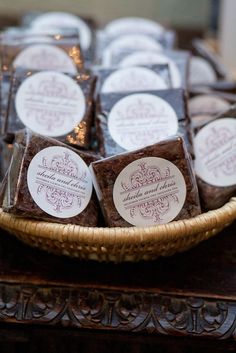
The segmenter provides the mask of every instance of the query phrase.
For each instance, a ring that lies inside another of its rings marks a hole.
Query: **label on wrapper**
[[[73,75],[77,75],[77,70],[76,66],[74,62],[66,52],[62,49],[53,45],[47,44],[34,44],[36,45],[31,45],[26,48],[19,53],[15,59],[13,63],[13,67],[23,67],[27,69],[41,71],[46,70],[50,70],[69,73]]]
[[[174,110],[166,101],[159,97],[149,94],[132,94],[122,99],[115,104],[110,113],[108,119],[108,127],[110,134],[114,141],[124,149],[129,151],[141,148],[158,142],[168,137],[176,134],[178,130],[178,119]]]
[[[153,71],[149,69],[140,67],[132,67],[118,70],[111,74],[105,81],[101,89],[101,93],[120,92],[134,91],[155,90],[160,90],[169,88],[161,77]]]
[[[92,182],[89,170],[84,161],[75,152],[63,147],[55,147],[47,147],[36,154],[30,163],[27,175],[27,182],[29,191],[34,201],[43,211],[52,216],[59,218],[69,218],[74,217],[81,213],[87,206],[91,198],[92,192]]]
[[[223,118],[210,123],[200,130],[194,139],[195,157],[195,169],[197,174],[202,180],[211,185],[220,187],[224,187],[236,185],[236,119],[230,118]]]
[[[165,159],[154,157],[148,157],[134,161],[124,168],[116,179],[113,190],[113,200],[116,208],[121,217],[134,226],[143,227],[161,224],[165,224],[175,219],[180,212],[185,202],[186,196],[186,185],[184,177],[178,168],[172,163]]]
[[[54,137],[66,135],[74,129],[80,122],[83,118],[86,110],[86,101],[82,90],[76,82],[70,77],[61,73],[48,71],[37,73],[29,77],[22,83],[17,92],[15,102],[16,111],[18,116],[25,126],[29,128],[33,131],[42,135]]]

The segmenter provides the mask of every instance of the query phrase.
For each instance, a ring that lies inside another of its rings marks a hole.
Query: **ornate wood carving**
[[[71,326],[76,326],[82,328],[139,332],[150,332],[164,334],[212,337],[221,339],[236,338],[236,302],[213,301],[197,298],[174,297],[150,293],[132,292],[118,292],[107,290],[75,289],[55,287],[50,288],[44,287],[4,284],[0,284],[0,321]]]

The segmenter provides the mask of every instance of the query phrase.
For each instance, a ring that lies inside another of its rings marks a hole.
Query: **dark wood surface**
[[[129,334],[136,337],[146,335],[153,337],[157,335],[180,336],[197,341],[214,338],[227,340],[230,347],[235,346],[233,342],[236,337],[236,226],[233,225],[214,238],[204,242],[188,252],[146,263],[116,265],[92,262],[82,262],[63,257],[59,257],[28,247],[10,235],[2,232],[0,238],[0,324],[6,325],[5,330],[17,324],[24,337],[24,326],[36,331],[38,326],[48,330],[65,328],[79,332],[85,330],[95,338],[105,334]]]

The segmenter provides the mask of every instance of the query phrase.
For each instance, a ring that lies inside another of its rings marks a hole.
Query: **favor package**
[[[188,82],[188,76],[190,55],[188,51],[178,50],[164,50],[160,51],[148,50],[142,51],[135,49],[128,48],[124,50],[117,49],[114,54],[110,56],[106,63],[103,64],[109,67],[110,66],[119,66],[123,68],[133,66],[145,65],[168,64],[170,69],[172,87],[177,88],[181,87],[183,88],[187,88]]]
[[[134,151],[121,154],[92,163],[90,167],[96,192],[102,209],[105,220],[108,226],[113,227],[123,227],[132,226],[144,227],[168,223],[175,220],[191,218],[201,213],[197,187],[195,177],[193,171],[191,159],[186,149],[183,139],[179,137],[172,137],[172,138],[148,147]]]
[[[93,122],[93,97],[95,85],[95,78],[89,72],[85,72],[76,76],[72,76],[53,71],[36,72],[20,70],[16,70],[13,74],[12,78],[8,112],[5,124],[5,134],[15,133],[18,130],[27,127],[39,134],[46,136],[54,137],[64,142],[85,148],[89,147],[91,126]]]
[[[97,138],[101,155],[107,157],[126,151],[130,151],[150,145],[177,134],[182,135],[191,154],[192,152],[192,133],[186,105],[186,100],[185,91],[181,89],[170,89],[166,90],[122,93],[103,94],[99,94],[96,109],[96,118]]]
[[[52,11],[50,12],[30,11],[25,14],[22,19],[22,25],[27,26],[31,29],[36,30],[41,30],[48,31],[52,29],[60,30],[71,29],[75,29],[78,31],[80,39],[80,46],[82,49],[84,57],[86,61],[91,63],[94,59],[95,41],[95,31],[96,25],[93,19],[85,19],[73,14],[65,12]]]
[[[170,49],[174,47],[176,40],[176,35],[174,31],[165,28],[158,23],[144,18],[120,18],[109,23],[101,30],[97,32],[97,38],[98,46],[97,55],[98,59],[106,60],[110,55],[114,55],[115,49],[122,50],[131,48],[133,49],[144,50],[160,50],[161,48]]]
[[[200,196],[202,201],[202,205],[205,210],[216,209],[224,205],[230,198],[232,196],[236,194],[236,105],[228,111],[222,114],[199,130],[194,138],[195,166]]]
[[[153,65],[142,67],[142,66],[122,68],[104,69],[99,67],[93,71],[97,75],[97,80],[96,89],[97,93],[110,93],[121,92],[153,90],[166,89],[171,87],[171,82],[169,66],[166,64],[162,64],[158,65]]]
[[[0,42],[1,68],[3,72],[17,68],[22,68],[32,70],[51,70],[68,73],[74,75],[75,75],[84,68],[84,63],[82,53],[79,44],[79,39],[77,31],[75,32],[75,36],[64,31],[60,35],[60,31],[54,32],[50,34],[35,32],[35,35],[29,31],[25,33],[20,30],[17,34],[5,33],[2,34]]]
[[[212,120],[214,120],[217,116],[230,108],[230,104],[227,100],[220,97],[216,95],[208,93],[210,94],[202,94],[196,95],[189,100],[189,114],[191,118],[193,128],[195,132],[206,124]]]
[[[54,222],[76,224],[84,226],[96,226],[98,221],[98,212],[96,198],[93,192],[92,182],[89,170],[87,166],[98,159],[95,155],[74,149],[58,141],[35,134],[29,130],[23,130],[16,135],[14,147],[13,156],[8,173],[3,202],[3,210],[14,214],[14,215]]]

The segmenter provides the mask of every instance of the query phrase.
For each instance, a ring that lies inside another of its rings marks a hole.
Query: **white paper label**
[[[74,62],[66,52],[62,49],[58,47],[48,44],[34,44],[36,45],[31,45],[25,49],[20,52],[15,59],[13,63],[13,67],[24,67],[31,70],[38,70],[36,71],[45,70],[50,70],[69,73],[75,75],[77,74],[77,70],[76,66]]]
[[[88,168],[84,161],[74,152],[67,148],[54,146],[56,147],[47,147],[36,154],[30,163],[28,170],[27,177],[28,189],[34,201],[43,211],[52,216],[59,218],[69,218],[74,217],[81,213],[87,206],[91,198],[92,192],[92,183],[90,173]]]
[[[190,115],[207,114],[214,116],[229,109],[230,105],[228,102],[216,96],[206,95],[200,95],[189,100],[189,107]]]
[[[135,17],[129,17],[127,18],[123,18],[117,19],[111,22],[105,27],[105,31],[108,35],[117,37],[121,35],[132,33],[150,34],[152,33],[156,35],[157,36],[161,36],[164,30],[164,29],[160,24],[148,19],[141,18]]]
[[[91,44],[92,36],[90,29],[86,23],[80,18],[74,15],[64,12],[50,12],[39,16],[33,21],[31,25],[34,27],[41,28],[51,27],[56,28],[68,28],[73,27],[78,29],[81,40],[81,46],[84,50],[88,49]]]
[[[216,82],[217,78],[215,72],[209,63],[204,59],[203,58],[195,56],[191,58],[190,63],[190,70],[189,81],[191,85],[204,84],[210,84]]]
[[[105,81],[101,89],[102,93],[115,92],[120,92],[137,91],[167,89],[167,85],[161,77],[153,71],[149,69],[140,67],[132,67],[118,70],[111,74]]]
[[[183,176],[179,169],[172,163],[165,159],[153,157],[148,157],[134,161],[124,168],[117,178],[114,185],[113,192],[113,200],[116,208],[121,217],[134,226],[142,227],[167,223],[173,220],[180,212],[185,202],[186,196],[186,184]]]
[[[230,118],[224,118],[222,119],[218,119],[201,129],[194,139],[195,157],[196,155],[195,165],[195,169],[198,176],[207,183],[216,186],[223,187],[236,185],[236,119]]]
[[[133,94],[122,99],[115,104],[110,113],[108,119],[108,129],[114,141],[119,145],[126,150],[132,150],[144,147],[158,142],[168,137],[176,134],[178,129],[178,120],[175,112],[171,106],[165,101],[163,99],[150,94]]]
[[[81,89],[72,78],[61,73],[48,71],[34,74],[26,79],[19,88],[16,95],[15,104],[17,114],[25,126],[38,133],[45,136],[49,136],[53,137],[62,136],[72,131],[80,122],[84,116],[86,108],[86,103],[84,95]]]
[[[152,51],[142,52],[144,51],[138,51],[134,53],[127,56],[120,62],[120,66],[122,67],[133,66],[143,65],[160,64],[168,64],[170,69],[170,73],[172,82],[174,88],[177,88],[181,86],[181,77],[180,72],[174,61],[169,58],[165,55]]]

